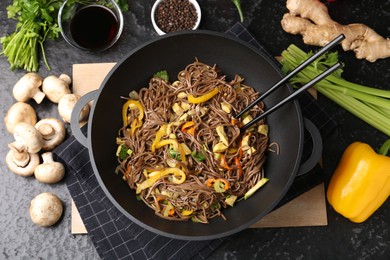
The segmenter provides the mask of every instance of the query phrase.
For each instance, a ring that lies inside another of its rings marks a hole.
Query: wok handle
[[[94,90],[82,96],[81,97],[77,102],[72,111],[71,118],[70,127],[71,125],[71,130],[76,140],[85,147],[88,147],[87,137],[81,131],[79,122],[80,114],[82,110],[90,101],[94,100],[97,96],[98,90]]]
[[[321,159],[323,146],[322,139],[321,135],[318,129],[309,119],[305,118],[304,119],[304,126],[311,136],[313,145],[312,150],[312,152],[310,156],[300,167],[296,176],[304,175],[305,174],[311,171],[317,164],[320,160]]]

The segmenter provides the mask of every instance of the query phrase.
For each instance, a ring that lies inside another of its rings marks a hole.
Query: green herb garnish
[[[132,150],[127,147],[126,145],[122,144],[119,149],[120,149],[118,153],[118,155],[117,155],[120,160],[124,160],[129,156],[132,154]]]
[[[169,76],[167,71],[165,70],[161,70],[163,71],[160,71],[155,74],[154,73],[154,77],[160,78],[165,81],[168,82],[169,80]]]
[[[193,157],[196,161],[200,162],[206,159],[206,156],[202,153],[198,152],[195,150],[191,152],[191,153],[192,159]]]
[[[179,152],[178,152],[173,149],[169,149],[169,153],[170,157],[176,160],[181,160],[181,156]]]
[[[16,26],[15,32],[10,35],[1,37],[2,49],[1,54],[6,56],[10,65],[11,70],[20,69],[24,69],[28,71],[37,71],[39,66],[38,63],[39,49],[41,50],[41,54],[48,69],[51,70],[47,62],[44,49],[44,42],[48,39],[57,39],[59,35],[60,30],[57,23],[57,15],[62,2],[58,0],[37,0],[33,1],[25,0],[14,0],[12,5],[7,6],[7,12],[8,18],[17,20],[18,22]]]

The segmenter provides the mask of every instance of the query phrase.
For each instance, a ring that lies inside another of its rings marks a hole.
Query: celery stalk
[[[342,70],[340,69],[315,85],[314,88],[319,92],[333,101],[348,111],[385,134],[390,135],[390,91],[365,86],[350,82],[341,77]],[[333,52],[322,56],[291,79],[290,81],[296,88],[301,84],[305,84],[338,61],[337,52]],[[294,45],[290,45],[282,54],[283,59],[279,62],[283,65],[282,69],[284,73],[288,73],[309,57],[312,53],[306,53]]]

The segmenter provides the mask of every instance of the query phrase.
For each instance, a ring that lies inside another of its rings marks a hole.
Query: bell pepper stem
[[[388,139],[381,147],[378,152],[379,154],[384,155],[386,156],[389,151],[390,147],[390,139]]]

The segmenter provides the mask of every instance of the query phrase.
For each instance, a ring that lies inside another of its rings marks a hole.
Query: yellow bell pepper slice
[[[162,125],[158,131],[157,130],[156,136],[152,144],[151,151],[155,153],[156,145],[159,144],[163,136],[166,135],[167,131],[167,125]]]
[[[219,89],[218,88],[214,88],[214,89],[198,97],[196,97],[191,94],[187,96],[188,102],[189,102],[193,104],[197,104],[205,102],[209,100],[213,97],[219,93]]]
[[[162,147],[166,145],[172,145],[174,150],[177,151],[179,151],[179,142],[178,144],[177,140],[173,139],[164,139],[166,140],[161,140],[160,142],[155,145],[156,150],[157,149]]]
[[[156,149],[160,148],[166,145],[172,145],[174,150],[179,152],[180,154],[180,158],[182,162],[186,162],[185,152],[182,146],[180,145],[179,144],[177,140],[173,139],[166,139],[158,142],[154,147]],[[152,151],[154,151],[153,149]]]
[[[144,109],[142,105],[139,101],[132,99],[128,99],[130,100],[126,101],[122,108],[122,114],[123,126],[127,126],[129,124],[128,119],[128,109],[136,109],[139,111],[138,116],[138,118],[133,120],[130,126],[131,132],[131,134],[134,134],[135,130],[141,127],[143,123],[144,111]]]
[[[160,179],[168,175],[172,175],[172,182],[176,184],[180,184],[184,182],[186,178],[186,176],[184,172],[178,168],[165,168],[165,169],[154,171],[149,174],[147,179],[137,186],[136,193],[138,194],[143,190],[148,188],[152,186]]]
[[[182,215],[184,216],[188,216],[192,214],[193,212],[192,208],[191,210],[187,210],[183,209],[181,212]]]
[[[374,213],[386,200],[390,195],[390,157],[385,156],[390,146],[390,139],[381,148],[387,147],[386,149],[382,149],[378,155],[367,143],[355,142],[348,146],[343,155],[334,173],[331,178],[327,191],[327,199],[336,211],[353,222],[360,223],[364,221]]]

